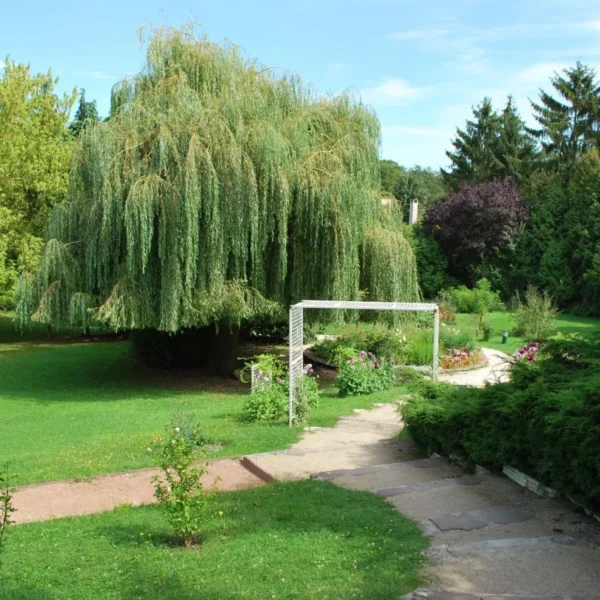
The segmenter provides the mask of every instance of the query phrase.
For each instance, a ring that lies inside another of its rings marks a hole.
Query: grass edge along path
[[[232,379],[202,378],[189,373],[152,371],[135,363],[131,357],[128,342],[42,345],[0,354],[0,462],[9,462],[12,473],[18,475],[14,485],[21,485],[141,469],[157,465],[151,445],[162,433],[182,404],[188,412],[195,412],[212,444],[208,458],[245,455],[287,448],[298,440],[302,432],[300,428],[289,429],[286,417],[276,422],[247,423],[240,417],[248,392],[247,387]],[[393,401],[403,390],[398,388],[363,397],[349,398],[334,397],[335,390],[330,388],[325,391],[321,404],[310,416],[309,423],[314,426],[332,426],[340,416],[351,413],[353,408],[369,408],[376,403]]]
[[[175,547],[160,507],[121,508],[97,515],[16,526],[10,532],[1,575],[0,600],[33,600],[133,598],[176,600],[293,599],[337,600],[341,598],[372,600],[395,599],[422,585],[423,552],[429,543],[416,524],[398,513],[384,499],[370,493],[345,490],[328,482],[302,481],[274,484],[260,488],[218,494],[211,497],[205,509],[204,542],[200,549],[184,551]]]

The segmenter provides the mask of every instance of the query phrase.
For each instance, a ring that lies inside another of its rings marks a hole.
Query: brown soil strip
[[[146,469],[99,476],[88,482],[69,480],[29,485],[18,488],[14,494],[14,505],[17,510],[14,514],[14,521],[18,524],[99,513],[113,509],[121,505],[137,506],[156,503],[151,477],[160,474],[160,469]],[[205,489],[214,489],[218,491],[230,491],[262,486],[265,481],[244,467],[238,459],[217,459],[207,463],[207,473],[201,479]]]

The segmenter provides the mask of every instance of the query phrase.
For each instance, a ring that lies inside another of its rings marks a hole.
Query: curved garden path
[[[439,381],[460,385],[465,385],[477,387],[482,387],[487,383],[495,383],[507,381],[509,377],[509,370],[511,357],[507,354],[497,350],[486,348],[482,348],[483,353],[485,354],[488,360],[487,364],[481,368],[451,373],[440,373],[438,377]]]

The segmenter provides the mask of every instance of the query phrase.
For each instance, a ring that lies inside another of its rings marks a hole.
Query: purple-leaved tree
[[[440,200],[429,209],[423,222],[423,229],[426,234],[435,238],[449,261],[449,268],[461,279],[468,275],[474,267],[484,259],[493,255],[496,250],[510,243],[513,235],[527,218],[527,211],[521,199],[518,185],[511,177],[477,184],[464,183],[458,191]]]

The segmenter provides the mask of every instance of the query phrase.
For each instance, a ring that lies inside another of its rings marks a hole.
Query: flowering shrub
[[[539,344],[535,342],[531,342],[526,344],[520,349],[513,353],[513,358],[517,360],[526,360],[531,362],[535,360],[535,356],[539,350]]]
[[[200,430],[199,424],[195,423],[193,414],[185,415],[181,412],[173,419],[161,448],[160,464],[163,474],[153,477],[155,496],[160,504],[165,507],[171,526],[187,548],[200,542],[200,514],[206,498],[200,478],[206,471],[203,466],[198,466],[197,462],[202,454],[206,441]]]
[[[336,383],[342,396],[350,396],[363,395],[391,388],[395,383],[395,361],[381,357],[377,357],[374,353],[362,350],[358,353],[351,351],[345,353],[345,361],[340,361]]]
[[[289,394],[289,381],[283,361],[272,355],[259,355],[251,362],[257,366],[254,371],[256,379],[253,383],[253,389],[244,406],[244,416],[249,421],[264,421],[273,420],[283,417],[287,410]],[[308,364],[303,369],[303,376],[296,390],[294,413],[294,424],[305,424],[309,411],[318,404],[320,393],[317,378],[312,365]]]
[[[442,359],[442,369],[462,369],[477,365],[482,361],[483,357],[479,350],[469,352],[469,351],[462,349],[455,352],[444,355]]]
[[[303,375],[296,388],[293,425],[304,425],[311,410],[318,405],[320,397],[320,392],[317,378],[314,374],[313,366],[309,364],[303,368]]]

